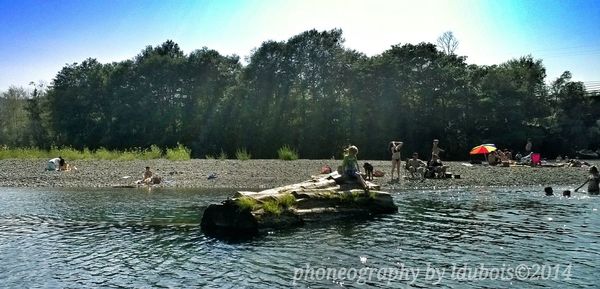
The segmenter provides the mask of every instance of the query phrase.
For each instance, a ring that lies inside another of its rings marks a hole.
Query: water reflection
[[[441,288],[489,288],[508,287],[531,288],[593,288],[596,281],[595,273],[600,265],[600,222],[598,216],[599,199],[576,193],[573,198],[546,197],[536,188],[525,188],[518,191],[507,189],[479,189],[467,192],[460,190],[395,192],[394,197],[399,207],[397,214],[322,223],[311,223],[299,228],[271,232],[251,239],[222,241],[204,235],[199,228],[201,212],[208,204],[218,202],[232,192],[225,191],[171,190],[62,190],[0,189],[0,281],[3,288],[44,287],[160,287],[269,288],[290,286],[295,268],[314,267],[337,268],[374,268],[398,267],[426,268],[427,264],[449,270],[458,264],[501,266],[515,265],[520,263],[573,265],[573,278],[569,280],[489,280],[466,282],[448,278],[435,286]],[[365,287],[349,280],[301,280],[298,287]],[[373,280],[364,283],[372,287],[409,288],[408,280],[397,280],[389,283]],[[411,287],[430,288],[433,282],[421,276]]]

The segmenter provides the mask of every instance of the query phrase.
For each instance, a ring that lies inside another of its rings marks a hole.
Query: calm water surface
[[[203,287],[212,288],[276,288],[295,286],[301,288],[385,287],[410,288],[599,288],[600,248],[600,198],[575,193],[573,198],[543,197],[540,188],[394,192],[394,197],[399,208],[399,213],[369,219],[307,225],[301,228],[279,231],[244,241],[224,241],[205,236],[199,229],[201,212],[208,204],[219,202],[232,191],[204,191],[120,189],[116,190],[56,190],[0,188],[0,288],[78,288],[82,287],[171,288]]]

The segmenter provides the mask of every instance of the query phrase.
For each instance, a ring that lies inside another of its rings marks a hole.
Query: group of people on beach
[[[412,177],[427,178],[445,178],[448,166],[444,165],[439,156],[444,150],[439,147],[439,140],[434,138],[432,148],[431,159],[427,162],[420,159],[418,153],[414,152],[411,158],[406,160],[406,164],[405,169],[410,173]],[[351,179],[357,179],[360,184],[367,190],[367,185],[360,171],[357,158],[358,150],[356,146],[350,145],[345,151],[342,166],[344,174]],[[391,141],[389,144],[392,162],[391,179],[394,180],[394,173],[395,171],[399,181],[401,175],[400,169],[401,165],[401,150],[403,145],[403,141]],[[596,166],[591,166],[589,170],[589,175],[587,179],[579,188],[574,190],[577,191],[586,184],[588,184],[588,192],[591,194],[599,194],[600,175]],[[509,163],[512,159],[512,152],[506,150],[497,152],[493,156],[498,158],[498,163]],[[532,142],[529,138],[524,151],[532,155]],[[365,163],[366,170],[368,164]],[[570,196],[570,190],[568,195]]]
[[[525,154],[523,155],[519,152],[513,156],[512,151],[505,149],[500,149],[490,152],[487,156],[487,164],[494,166],[499,165],[503,166],[518,165],[538,166],[559,167],[591,167],[590,163],[581,160],[577,157],[571,158],[565,155],[564,158],[560,155],[556,157],[555,162],[551,163],[543,163],[540,154],[533,151],[532,139],[528,139],[525,148]]]
[[[431,159],[426,162],[420,159],[418,153],[414,152],[411,158],[406,160],[405,168],[411,175],[411,177],[428,178],[445,178],[448,166],[443,164],[439,156],[444,150],[439,147],[439,140],[434,138],[432,149]],[[366,183],[360,171],[357,158],[358,150],[356,146],[351,145],[344,150],[344,156],[342,165],[342,169],[345,175],[352,179],[357,179],[360,184],[367,189]],[[392,165],[391,178],[394,179],[394,171],[400,180],[401,174],[401,150],[404,143],[400,141],[391,141],[389,147],[392,157]],[[365,170],[372,170],[372,166],[365,162]]]
[[[443,164],[440,158],[440,153],[445,151],[439,147],[439,139],[434,139],[433,141],[431,157],[428,162],[421,160],[417,152],[413,152],[412,158],[406,160],[405,168],[411,175],[411,177],[434,178],[442,178],[446,177],[446,171],[448,167]],[[399,181],[401,174],[400,170],[401,164],[401,149],[404,143],[400,141],[390,141],[389,148],[392,155],[392,163],[391,178],[394,179],[394,171],[396,171]]]
[[[48,160],[46,170],[49,171],[65,171],[78,170],[77,167],[66,162],[61,156]],[[159,176],[154,174],[150,169],[151,168],[147,166],[142,176],[142,179],[135,182],[137,184],[143,184],[147,185],[160,184],[163,179]]]
[[[513,162],[512,156],[512,152],[507,149],[502,150],[498,148],[498,150],[491,152],[488,156],[488,164],[491,165],[500,165],[509,166],[511,162]]]
[[[448,166],[444,165],[439,156],[444,150],[439,147],[439,140],[434,138],[432,148],[431,159],[427,162],[420,159],[418,153],[414,152],[411,158],[406,160],[406,164],[405,168],[411,175],[411,177],[428,178],[445,178]],[[342,166],[342,170],[346,177],[357,180],[360,185],[368,192],[368,186],[360,171],[357,157],[358,149],[355,145],[351,145],[344,150],[344,156]],[[401,150],[404,143],[400,141],[391,141],[389,144],[392,162],[391,179],[394,180],[394,171],[397,175],[399,181],[402,173],[400,171],[401,163]],[[586,184],[588,184],[588,192],[592,194],[600,194],[600,175],[597,166],[591,166],[589,170],[589,175],[586,181],[574,191],[577,191]],[[78,170],[75,166],[68,164],[61,156],[48,160],[46,171],[65,171]],[[150,167],[146,167],[141,180],[135,182],[138,184],[144,184],[149,185],[161,183],[162,179],[151,171]],[[502,163],[506,158],[510,159],[510,153],[496,153]],[[364,166],[368,174],[372,180],[373,167],[366,162]],[[531,141],[529,139],[525,149],[531,154]]]

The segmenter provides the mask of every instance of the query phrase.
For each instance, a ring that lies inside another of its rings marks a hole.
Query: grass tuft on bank
[[[299,157],[298,152],[294,149],[287,145],[283,145],[277,152],[278,156],[279,159],[284,160],[297,160]]]
[[[243,161],[251,159],[251,154],[244,148],[240,148],[242,149],[237,149],[236,154],[236,158]]]
[[[191,150],[182,145],[183,144],[177,144],[179,145],[175,148],[168,148],[166,154],[166,158],[170,160],[177,161],[191,160]]]
[[[191,157],[191,150],[180,144],[176,148],[168,149],[164,152],[156,145],[151,145],[148,149],[135,148],[123,151],[115,150],[109,150],[105,148],[100,148],[93,151],[87,148],[80,150],[68,147],[53,147],[48,150],[41,149],[33,147],[23,148],[18,148],[0,147],[0,159],[48,159],[60,156],[67,160],[117,160],[121,161],[136,160],[145,160],[165,158],[172,160],[189,160]]]

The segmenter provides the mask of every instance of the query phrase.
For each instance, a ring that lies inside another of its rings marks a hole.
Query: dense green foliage
[[[244,66],[237,56],[224,56],[205,47],[185,55],[176,43],[168,41],[156,47],[149,46],[131,60],[105,64],[93,59],[67,65],[58,73],[49,87],[35,86],[33,93],[13,87],[0,98],[0,144],[12,147],[35,147],[66,146],[81,150],[149,148],[152,143],[165,150],[176,148],[181,144],[190,149],[192,157],[236,155],[237,148],[244,148],[256,158],[281,158],[277,151],[287,144],[304,158],[328,158],[338,155],[349,143],[359,146],[361,159],[389,158],[387,145],[390,140],[403,140],[405,156],[414,151],[429,153],[433,138],[440,139],[445,159],[466,159],[470,148],[481,143],[492,143],[518,151],[522,150],[527,138],[533,138],[534,149],[546,156],[570,153],[577,149],[600,147],[600,96],[586,92],[582,82],[573,82],[568,71],[546,86],[543,61],[527,56],[490,66],[468,65],[465,57],[444,53],[431,43],[396,45],[379,55],[370,57],[344,47],[341,30],[322,31],[310,30],[282,42],[266,41],[251,54]]]

